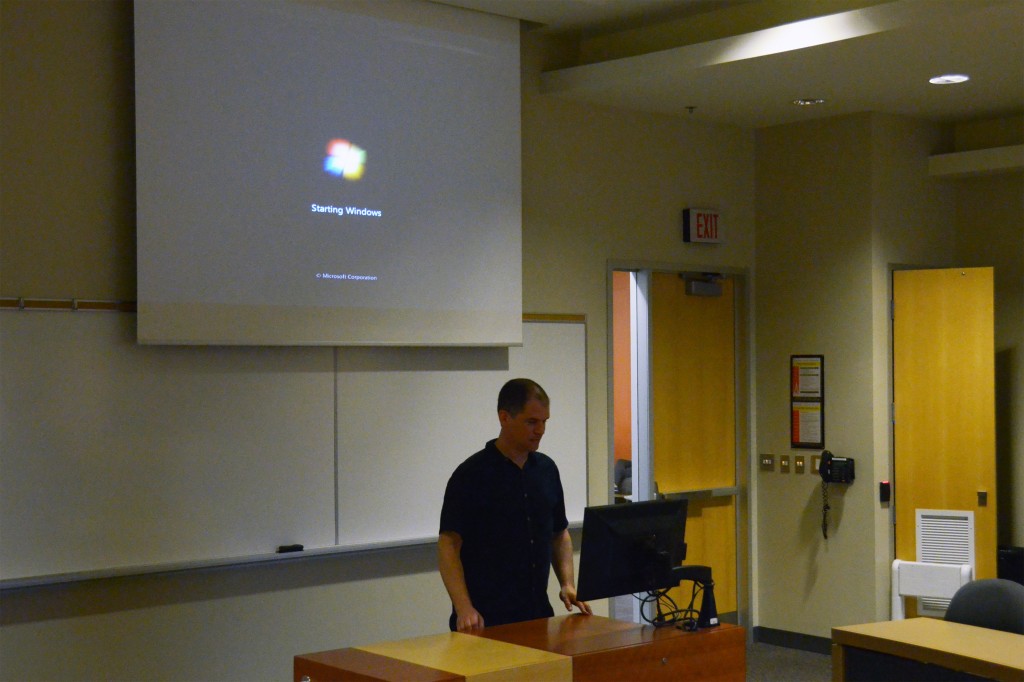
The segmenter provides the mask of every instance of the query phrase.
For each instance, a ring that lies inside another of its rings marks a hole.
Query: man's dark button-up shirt
[[[502,454],[491,440],[483,449],[467,459],[453,473],[447,485],[441,516],[440,532],[454,531],[462,538],[461,559],[471,600],[487,626],[551,616],[553,611],[546,595],[552,557],[552,538],[567,527],[562,487],[557,467],[552,459],[539,452],[530,453],[522,469]]]

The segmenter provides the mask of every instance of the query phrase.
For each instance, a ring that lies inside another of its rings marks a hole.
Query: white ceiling
[[[606,105],[661,113],[687,113],[692,106],[694,119],[753,128],[801,120],[868,111],[897,114],[944,122],[966,121],[1024,113],[1024,0],[897,0],[870,4],[801,22],[726,35],[728,26],[716,26],[720,38],[545,72],[540,83],[544,93]],[[446,3],[525,20],[545,34],[575,33],[585,39],[605,39],[618,28],[642,34],[669,20],[693,21],[696,14],[709,27],[718,16],[727,22],[738,4],[772,5],[776,0],[580,0],[442,0]],[[938,87],[927,82],[929,77],[950,72],[970,74],[970,82]],[[798,98],[824,98],[825,104],[800,108],[791,102]],[[837,10],[853,6],[852,2],[836,3]],[[836,0],[819,0],[820,7]]]

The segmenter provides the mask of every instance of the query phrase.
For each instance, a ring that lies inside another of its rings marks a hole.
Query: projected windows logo
[[[344,139],[331,139],[326,146],[327,155],[324,161],[324,170],[332,175],[354,181],[361,178],[365,169],[366,157],[366,151]]]

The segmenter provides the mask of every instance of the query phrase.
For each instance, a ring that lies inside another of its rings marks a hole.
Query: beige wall
[[[299,562],[124,578],[3,592],[0,616],[0,679],[7,681],[40,680],[78,682],[89,680],[285,680],[291,677],[293,655],[440,632],[446,628],[449,605],[437,575],[433,546]]]
[[[1024,500],[1019,493],[1024,487],[1024,172],[994,175],[981,175],[950,180],[944,183],[944,190],[955,197],[956,248],[958,263],[967,266],[994,265],[996,370],[996,447],[999,509],[998,542],[1005,545],[1024,546]],[[954,151],[967,151],[982,148],[1024,144],[1024,114],[992,120],[964,122],[954,127]]]
[[[898,267],[996,266],[997,455],[1000,478],[999,542],[1020,545],[1022,534],[1019,483],[1023,480],[1020,431],[1024,418],[1021,361],[1024,278],[1024,176],[1020,172],[953,180],[928,177],[927,156],[954,150],[948,128],[893,116],[864,115],[758,130],[757,143],[756,371],[757,453],[799,454],[788,449],[786,365],[790,353],[826,354],[826,446],[834,452],[858,458],[858,483],[831,497],[832,517],[828,541],[820,535],[821,494],[817,479],[756,473],[758,625],[822,636],[836,623],[888,618],[892,529],[889,509],[877,501],[876,481],[892,479],[890,321],[891,269]],[[975,122],[969,128],[973,139],[984,138],[989,126]],[[839,574],[844,575],[843,590],[830,589]],[[995,134],[1008,128],[1003,120],[991,124]],[[1024,132],[1020,119],[1013,129]]]
[[[789,364],[791,354],[823,354],[825,358],[825,443],[835,455],[856,457],[859,475],[871,481],[872,443],[872,294],[871,117],[859,116],[758,131],[757,165],[758,229],[755,316],[756,435],[757,453],[811,456],[814,451],[790,451]],[[782,474],[776,471],[756,474],[758,545],[759,625],[825,637],[839,621],[864,622],[876,619],[869,596],[875,592],[872,489],[870,485],[832,486],[829,540],[822,539],[820,479],[813,474]],[[836,589],[840,575],[844,589]]]
[[[536,75],[544,58],[543,46],[527,36],[524,52],[523,121],[523,242],[524,246],[523,309],[529,312],[586,314],[588,326],[587,348],[589,480],[592,502],[603,502],[608,489],[610,360],[609,347],[610,264],[658,264],[693,269],[750,267],[753,257],[753,133],[731,128],[693,124],[678,118],[606,110],[537,95]],[[694,205],[720,207],[728,241],[718,246],[682,243],[681,209]]]
[[[64,2],[60,0],[2,1],[0,79],[3,124],[0,133],[3,164],[0,269],[3,296],[135,300],[134,89],[131,4],[127,2]]]
[[[876,501],[874,480],[888,468],[888,427],[880,404],[887,393],[887,319],[884,313],[888,263],[929,264],[953,259],[952,207],[996,191],[1003,180],[959,185],[958,197],[937,196],[919,172],[937,131],[913,122],[865,115],[756,133],[669,117],[611,111],[539,96],[534,86],[544,47],[528,35],[524,48],[523,137],[524,311],[587,315],[589,482],[592,502],[604,502],[610,454],[608,333],[609,263],[748,270],[752,272],[756,452],[788,453],[787,365],[790,352],[826,353],[829,448],[858,457],[859,483],[833,499],[833,537],[823,543],[818,530],[820,494],[813,475],[752,474],[755,624],[824,637],[830,625],[884,617],[887,517]],[[5,592],[0,610],[0,678],[7,679],[287,679],[293,654],[440,631],[449,608],[435,568],[431,546],[262,566],[143,576]],[[1,2],[3,202],[0,218],[0,296],[134,299],[134,262],[130,12],[126,2]],[[719,207],[727,234],[724,245],[683,245],[680,236],[680,210],[694,204]],[[1020,472],[1021,380],[1015,379],[1011,411],[1014,470]],[[1015,229],[991,238],[998,254],[1016,249],[1018,274],[1022,257],[1019,213]],[[1020,368],[1020,326],[1014,335],[1012,308],[996,338],[1010,337],[1011,365]]]
[[[1024,173],[974,177],[947,182],[947,189],[956,199],[955,225],[958,266],[994,266],[996,345],[996,435],[998,521],[997,535],[999,544],[1024,546],[1024,500],[1020,491],[1024,490]],[[1024,137],[1024,118],[1019,124]]]

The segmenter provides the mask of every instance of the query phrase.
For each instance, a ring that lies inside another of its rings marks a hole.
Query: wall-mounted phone
[[[819,468],[819,473],[824,483],[840,483],[847,484],[852,483],[855,477],[855,465],[853,458],[843,457],[836,457],[830,452],[826,450],[822,452]]]
[[[828,487],[830,483],[851,484],[855,477],[855,464],[853,458],[845,457],[835,457],[831,452],[824,450],[821,455],[819,466],[819,474],[822,479],[822,495],[823,499],[822,522],[822,529],[823,537],[827,540],[828,512],[830,508],[828,501]]]

